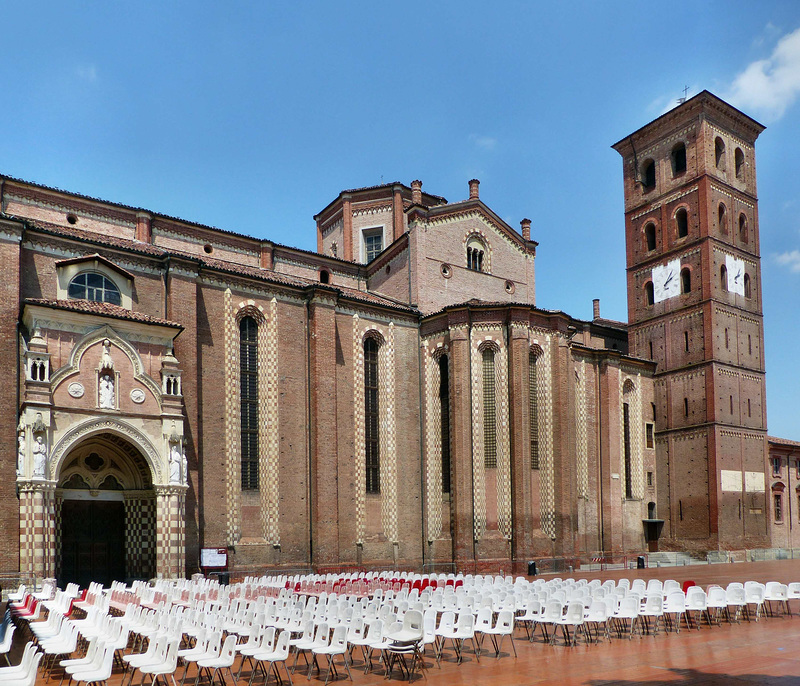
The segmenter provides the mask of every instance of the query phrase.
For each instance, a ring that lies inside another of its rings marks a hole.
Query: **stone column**
[[[185,578],[185,498],[187,487],[182,485],[155,486],[157,515],[156,536],[156,575],[160,578]]]
[[[20,508],[20,572],[40,578],[52,577],[55,573],[55,548],[56,544],[55,527],[55,481],[20,481],[19,486]]]

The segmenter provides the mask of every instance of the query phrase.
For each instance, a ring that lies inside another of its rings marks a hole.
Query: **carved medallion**
[[[68,392],[72,397],[76,398],[80,398],[84,395],[85,391],[84,386],[79,382],[74,382],[68,385]]]
[[[130,393],[130,397],[133,402],[139,404],[143,403],[145,399],[145,395],[144,391],[140,388],[133,388]]]

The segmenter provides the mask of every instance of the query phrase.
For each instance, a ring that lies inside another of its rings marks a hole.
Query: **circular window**
[[[450,278],[452,275],[452,269],[450,265],[443,262],[440,267],[441,273],[444,278]]]
[[[507,293],[512,294],[515,292],[515,284],[511,281],[506,281],[505,284],[505,289]]]
[[[205,244],[203,248],[205,252],[205,253],[210,254],[213,252],[213,246],[210,244]]]
[[[76,224],[78,220],[76,215],[72,214],[68,214],[66,218],[68,223],[72,225]]]

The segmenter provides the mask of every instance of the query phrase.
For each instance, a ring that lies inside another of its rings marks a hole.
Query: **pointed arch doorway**
[[[62,463],[56,493],[57,576],[61,584],[74,582],[85,588],[93,580],[107,586],[114,580],[122,581],[138,578],[148,579],[155,576],[156,558],[156,502],[150,469],[144,457],[136,446],[118,434],[109,432],[92,435],[73,447]]]

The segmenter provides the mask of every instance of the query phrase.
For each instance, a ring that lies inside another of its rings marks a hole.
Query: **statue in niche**
[[[99,407],[103,409],[115,409],[115,401],[114,380],[111,374],[102,374],[99,379]]]
[[[183,463],[183,456],[179,441],[171,444],[169,458],[169,482],[178,484],[182,483],[181,474]]]
[[[47,462],[47,446],[43,435],[40,434],[35,437],[33,447],[32,445],[33,463],[33,474],[34,478],[45,478]]]
[[[18,428],[18,459],[16,472],[18,477],[23,475],[24,471],[25,453],[26,446],[25,429],[24,425],[21,422]]]

